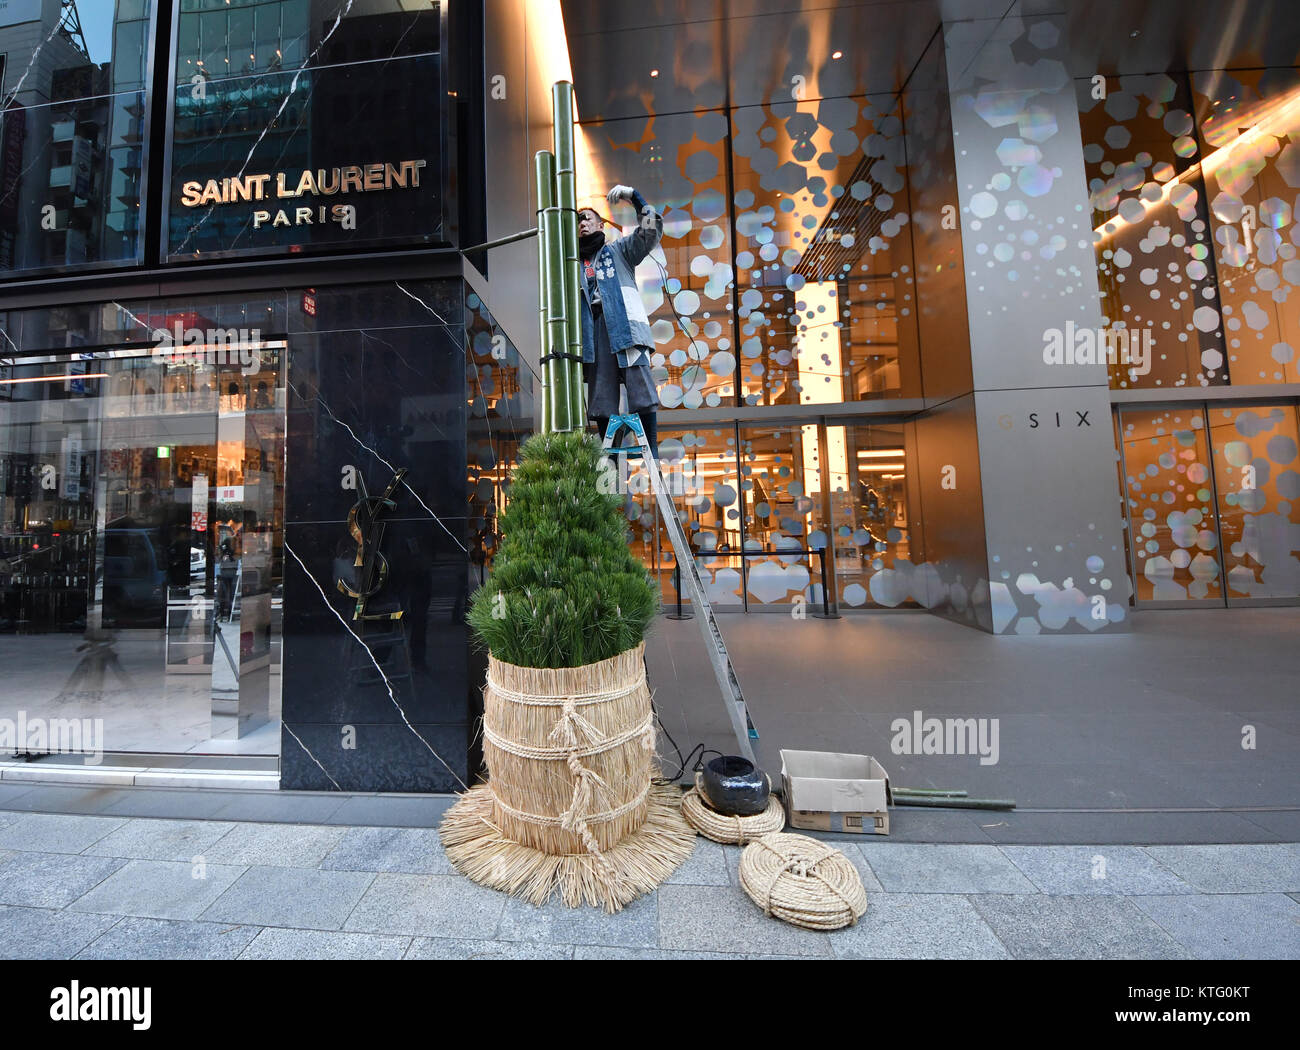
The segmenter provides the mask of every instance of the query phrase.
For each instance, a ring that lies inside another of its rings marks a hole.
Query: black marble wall
[[[302,330],[289,333],[286,457],[281,788],[294,789],[427,792],[457,790],[471,781],[473,726],[483,670],[464,621],[470,571],[467,511],[467,400],[463,285],[458,279],[316,290],[314,317],[302,314]],[[382,552],[389,564],[388,583],[369,601],[369,611],[402,608],[401,623],[353,621],[354,602],[335,587],[357,552],[346,521],[360,490],[344,487],[354,470],[373,495],[380,495],[402,466],[409,472],[394,494],[397,506],[386,513]]]

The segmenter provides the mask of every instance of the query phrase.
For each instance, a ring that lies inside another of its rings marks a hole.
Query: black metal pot
[[[770,796],[770,781],[766,774],[744,758],[736,756],[722,756],[707,763],[702,771],[696,772],[696,788],[710,807],[723,815],[750,816],[765,812]]]

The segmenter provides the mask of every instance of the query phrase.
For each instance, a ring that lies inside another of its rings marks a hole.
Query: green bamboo
[[[967,790],[953,789],[932,789],[896,787],[890,788],[894,795],[926,797],[965,797],[969,794]]]
[[[539,280],[538,293],[540,338],[539,343],[539,357],[548,353],[549,333],[546,296],[547,252],[542,217],[543,201],[552,182],[553,165],[549,163],[551,155],[545,151],[538,151],[535,157],[535,184],[537,188],[538,211],[537,215],[538,269]],[[539,430],[544,433],[549,431],[550,403],[549,362],[540,363],[540,399]]]
[[[557,429],[576,430],[585,427],[585,392],[580,361],[582,353],[580,318],[580,262],[578,254],[576,179],[574,137],[573,85],[567,81],[558,81],[552,86],[553,118],[553,147],[556,169],[556,201],[559,211],[560,240],[563,253],[562,271],[566,336],[565,352],[576,356],[578,360],[564,360],[564,381],[569,394],[567,420]]]
[[[544,264],[541,277],[543,298],[547,322],[545,353],[552,354],[568,352],[563,279],[563,248],[560,238],[559,212],[554,198],[554,156],[543,150],[538,156],[537,163],[541,178],[538,185],[540,234],[543,240]],[[567,422],[571,414],[570,401],[571,395],[563,360],[552,357],[546,364],[548,393],[547,416],[543,424],[544,432],[551,432],[569,429]]]
[[[1008,799],[979,799],[955,797],[913,796],[902,796],[895,793],[893,801],[896,806],[993,810],[1008,810],[1017,808],[1015,801]]]

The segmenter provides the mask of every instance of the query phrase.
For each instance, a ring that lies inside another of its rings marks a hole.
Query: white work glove
[[[607,195],[607,200],[611,205],[620,200],[631,200],[635,191],[631,186],[619,184],[611,188]]]

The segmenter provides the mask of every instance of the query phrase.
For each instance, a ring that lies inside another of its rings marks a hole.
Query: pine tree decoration
[[[609,659],[638,645],[656,609],[657,595],[644,566],[629,548],[621,497],[601,490],[602,450],[596,440],[581,432],[538,434],[523,445],[500,527],[504,536],[488,584],[475,594],[468,618],[496,659],[535,669],[576,667]]]
[[[584,903],[615,911],[661,884],[692,852],[696,834],[681,815],[681,794],[674,785],[656,783],[655,723],[644,659],[644,633],[660,599],[644,567],[629,549],[621,498],[601,482],[607,461],[598,441],[580,431],[539,433],[524,444],[501,523],[504,536],[489,582],[476,593],[468,618],[489,649],[482,732],[487,781],[468,790],[444,816],[439,831],[448,860],[470,880],[540,904],[554,895],[571,907]]]

